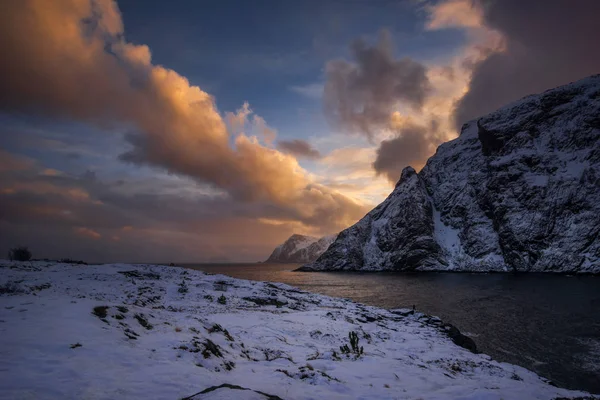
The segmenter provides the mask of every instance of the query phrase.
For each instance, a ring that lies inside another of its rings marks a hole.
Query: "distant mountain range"
[[[305,263],[315,261],[329,246],[335,239],[336,235],[327,236],[320,238],[309,236],[294,234],[283,243],[276,248],[265,262],[270,263]]]
[[[306,270],[501,271],[584,273],[600,273],[600,74],[536,95],[531,95],[463,126],[459,137],[441,145],[418,174],[412,167],[405,168],[395,188],[388,198],[357,223],[339,234],[336,240],[317,260],[302,267]]]

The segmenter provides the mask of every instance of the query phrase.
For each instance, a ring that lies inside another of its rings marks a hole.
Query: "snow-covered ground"
[[[572,398],[588,394],[554,387],[524,368],[491,360],[489,356],[473,353],[452,343],[439,319],[406,310],[386,310],[298,290],[286,285],[242,280],[173,267],[117,264],[93,266],[63,264],[48,262],[18,262],[0,261],[0,398],[6,399],[430,399],[534,399]],[[358,355],[353,352],[349,337],[351,331],[358,336]],[[344,354],[339,348],[346,344],[351,354]]]

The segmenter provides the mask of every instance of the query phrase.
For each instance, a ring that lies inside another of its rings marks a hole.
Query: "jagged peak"
[[[304,235],[293,233],[286,241],[294,240],[311,239],[318,239],[312,236]]]
[[[398,181],[396,185],[397,188],[401,183],[402,183],[412,178],[417,176],[417,173],[413,167],[409,166],[407,166],[402,170],[400,179]]]

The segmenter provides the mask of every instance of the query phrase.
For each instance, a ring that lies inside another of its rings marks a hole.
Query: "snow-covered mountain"
[[[394,190],[387,199],[356,224],[340,233],[337,239],[317,261],[303,266],[303,270],[444,270],[467,271],[520,271],[600,273],[600,74],[536,95],[532,95],[464,125],[459,137],[441,145],[418,174],[412,167],[405,168]]]
[[[336,235],[332,235],[319,238],[304,235],[294,234],[283,243],[276,248],[265,262],[280,263],[302,263],[311,262],[317,259],[331,244],[335,239]]]

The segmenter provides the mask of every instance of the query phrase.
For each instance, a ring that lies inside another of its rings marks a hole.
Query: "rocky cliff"
[[[265,262],[280,263],[303,263],[315,261],[322,253],[326,251],[329,246],[335,239],[335,235],[327,236],[320,238],[309,236],[294,234],[282,244],[276,248],[270,256]]]
[[[355,225],[341,232],[329,249],[314,262],[303,266],[303,270],[406,270],[503,271],[567,272],[600,273],[600,74],[540,94],[530,96],[464,125],[459,137],[441,145],[418,174],[408,166],[390,196]]]

